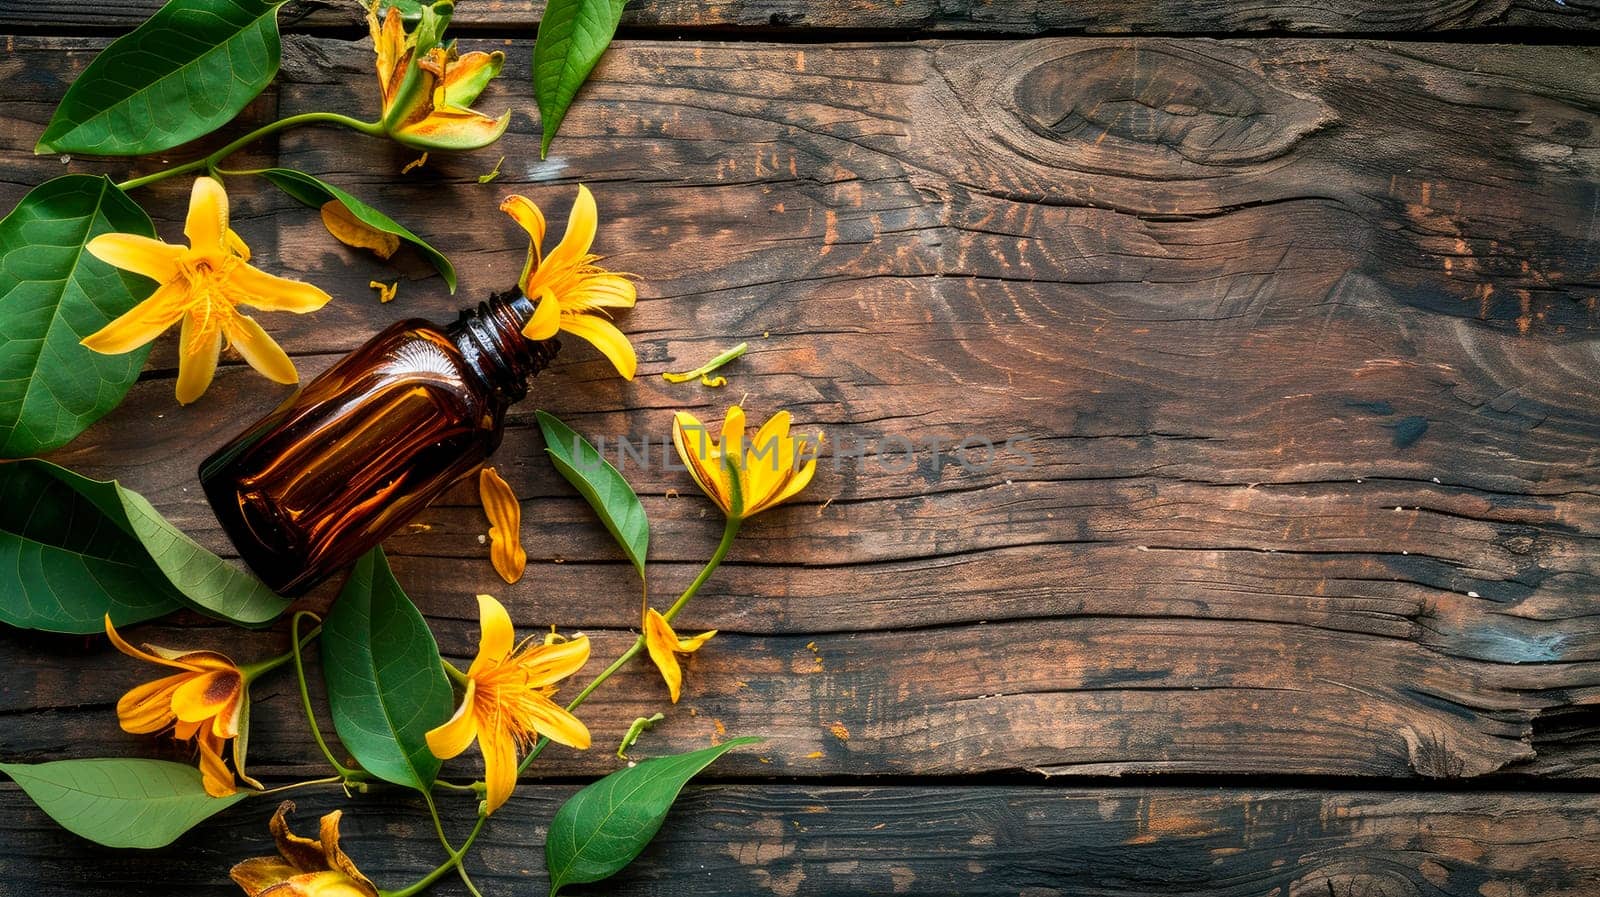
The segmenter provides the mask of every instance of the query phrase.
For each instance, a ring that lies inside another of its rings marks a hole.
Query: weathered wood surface
[[[657,734],[664,749],[702,745],[722,732],[770,735],[762,756],[730,759],[725,774],[1301,772],[1380,776],[1591,775],[1600,767],[1600,617],[1596,617],[1597,247],[1600,91],[1593,51],[1322,41],[1062,40],[813,47],[625,43],[603,67],[545,163],[538,163],[523,43],[510,44],[508,74],[481,105],[520,110],[502,146],[398,176],[412,154],[351,135],[296,133],[260,150],[376,200],[452,253],[464,275],[457,298],[412,257],[396,305],[378,306],[366,283],[391,269],[333,244],[311,213],[242,180],[234,184],[241,233],[280,271],[314,278],[339,298],[315,317],[262,316],[311,375],[400,313],[439,318],[515,278],[524,238],[494,207],[506,192],[529,192],[560,220],[578,178],[597,191],[610,263],[640,274],[644,299],[622,322],[640,346],[643,374],[625,385],[586,347],[572,345],[517,414],[496,463],[523,498],[532,568],[515,588],[493,578],[472,489],[459,488],[388,545],[399,573],[454,655],[472,649],[471,594],[500,594],[521,623],[597,632],[597,657],[619,649],[635,619],[638,592],[629,567],[543,459],[530,412],[546,406],[591,435],[656,437],[656,463],[627,467],[656,523],[654,593],[685,585],[718,529],[683,474],[661,469],[658,451],[674,407],[712,414],[744,395],[755,414],[783,406],[828,431],[833,452],[805,500],[757,520],[685,621],[725,633],[692,661],[686,701]],[[164,341],[129,402],[57,458],[90,474],[122,477],[208,546],[227,548],[192,480],[197,461],[282,393],[233,363],[203,402],[182,410],[171,401],[172,346]],[[4,633],[3,754],[20,759],[153,748],[108,729],[111,704],[143,672],[98,646]],[[70,72],[88,57],[69,40],[17,38],[7,59],[19,94],[5,105],[6,204],[62,163],[25,154]],[[371,114],[365,44],[291,38],[276,113],[326,107]],[[952,448],[968,436],[1030,439],[1031,467],[975,470],[890,446],[853,460],[849,447],[903,436]],[[275,684],[251,754],[269,772],[309,771],[314,753],[293,722],[290,688]],[[603,693],[587,712],[605,741],[662,697],[643,667]],[[721,393],[659,380],[745,338],[755,345]],[[243,657],[277,650],[282,641],[178,624],[141,632],[158,643],[218,639]],[[552,751],[548,770],[591,774],[617,761]],[[182,185],[157,195],[173,231]],[[475,183],[506,152],[501,180]]]
[[[1334,0],[1318,3],[1292,3],[1281,0],[1166,0],[1154,3],[1135,0],[837,0],[652,0],[646,3],[635,1],[624,12],[623,27],[635,30],[725,30],[747,36],[760,31],[778,36],[834,32],[1039,34],[1050,32],[1126,33],[1359,32],[1394,34],[1472,29],[1494,32],[1528,28],[1588,31],[1600,27],[1600,5],[1592,0]],[[164,0],[3,0],[0,4],[0,29],[132,28],[160,7]],[[455,20],[463,27],[534,30],[546,4],[535,0],[459,1]],[[362,14],[360,0],[295,0],[285,8],[282,18],[287,28],[331,28],[359,26]]]
[[[1429,895],[1433,897],[1540,894],[1591,897],[1600,887],[1600,799],[1594,795],[1328,792],[1139,788],[1093,789],[1005,786],[967,788],[758,786],[691,787],[660,836],[633,868],[601,886],[571,889],[571,894],[728,895],[1026,895],[1030,897],[1255,897],[1259,895]],[[0,813],[0,882],[28,878],[30,897],[107,897],[146,893],[227,894],[217,882],[229,864],[262,851],[266,819],[277,802],[269,798],[236,807],[164,852],[134,855],[97,849],[26,813]],[[309,831],[320,813],[344,806],[344,845],[379,884],[397,887],[430,869],[440,850],[424,813],[397,814],[370,801],[346,802],[336,793],[298,795],[295,821]],[[544,878],[540,847],[549,818],[574,787],[559,784],[518,799],[492,820],[469,867],[477,884],[488,894],[543,894]],[[466,894],[448,878],[435,894]],[[159,886],[150,882],[150,869],[162,869]],[[0,798],[21,799],[7,785]]]

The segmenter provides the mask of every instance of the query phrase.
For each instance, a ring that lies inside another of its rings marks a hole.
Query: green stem
[[[248,684],[263,675],[272,671],[293,660],[297,651],[301,650],[320,634],[320,624],[297,641],[292,650],[276,657],[254,664],[241,665],[239,668],[246,684]]]
[[[425,792],[423,795],[440,842],[449,856],[458,857],[465,853],[465,847],[460,852],[453,846],[445,832],[436,804],[431,794]],[[464,866],[458,861],[456,865],[456,870],[464,885],[474,897],[484,897],[472,881]]]
[[[711,558],[695,579],[663,616],[668,622],[675,617],[711,576],[727,555],[736,537],[742,521],[737,517],[728,517],[721,542]],[[588,684],[566,707],[569,712],[575,710],[603,683],[641,653],[645,647],[645,640],[642,635],[637,637],[631,646]],[[519,765],[519,774],[523,773],[542,752],[549,743],[549,739],[541,737],[534,747]]]
[[[218,163],[258,139],[285,129],[307,124],[320,123],[337,124],[371,136],[381,136],[384,132],[381,122],[364,122],[348,116],[327,112],[310,112],[290,116],[267,124],[252,131],[206,156],[168,169],[118,183],[118,188],[125,191],[160,181],[180,174],[202,169],[212,172],[216,172]]]
[[[289,784],[261,791],[259,794],[263,796],[276,794],[305,787],[327,784],[336,784],[344,781],[343,777],[335,775],[327,777]]]
[[[343,781],[366,777],[363,771],[345,766],[337,760],[324,739],[315,715],[306,680],[301,651],[302,643],[298,633],[298,628],[302,619],[309,616],[315,618],[315,614],[309,611],[300,611],[294,615],[291,622],[292,655],[302,705],[313,738],[329,764]]]
[[[383,897],[410,897],[423,891],[454,869],[458,867],[462,859],[481,832],[488,817],[484,815],[479,815],[477,822],[460,849],[451,852],[450,858],[418,881],[398,891],[379,891]]]

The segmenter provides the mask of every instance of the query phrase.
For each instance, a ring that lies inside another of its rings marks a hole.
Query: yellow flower
[[[636,353],[626,337],[607,318],[606,308],[633,308],[638,294],[627,275],[608,271],[592,264],[601,257],[589,253],[599,222],[594,198],[587,188],[580,184],[565,233],[557,247],[541,259],[540,248],[546,230],[544,217],[537,205],[522,195],[509,195],[500,207],[531,235],[530,250],[518,284],[524,295],[537,304],[534,315],[524,327],[523,334],[533,340],[549,339],[562,330],[589,342],[605,354],[623,376],[631,381],[637,369]]]
[[[509,584],[517,582],[523,574],[528,559],[521,543],[520,517],[520,505],[509,485],[492,467],[485,467],[480,470],[479,482],[480,500],[491,526],[489,532],[491,542],[490,557],[496,572]]]
[[[339,845],[341,811],[334,811],[322,817],[319,838],[315,840],[295,835],[288,827],[286,816],[295,809],[292,801],[283,801],[269,823],[281,857],[258,857],[244,860],[233,867],[229,876],[251,897],[377,897],[379,890],[360,871]]]
[[[385,133],[401,144],[421,149],[467,150],[482,147],[500,138],[509,124],[510,110],[497,119],[468,108],[503,67],[503,52],[458,54],[454,42],[444,47],[438,45],[453,9],[447,1],[423,7],[419,24],[411,34],[405,32],[398,6],[391,6],[380,26],[374,1],[368,8],[367,18],[374,45]]]
[[[286,384],[298,383],[298,373],[287,355],[256,321],[238,311],[240,304],[266,310],[305,313],[321,308],[331,297],[313,285],[269,275],[248,264],[250,251],[229,225],[228,199],[219,181],[201,176],[194,183],[185,229],[189,247],[174,246],[147,237],[123,233],[102,234],[89,242],[86,250],[105,263],[156,280],[160,285],[150,297],[81,342],[84,346],[104,354],[122,354],[150,342],[182,320],[177,400],[187,405],[205,392],[212,379],[224,341],[232,345],[251,366],[273,381]]]
[[[730,517],[749,518],[795,496],[812,480],[816,466],[815,450],[822,436],[790,436],[790,414],[786,411],[778,412],[762,426],[753,440],[745,441],[745,415],[736,404],[728,409],[718,442],[713,442],[704,425],[689,412],[677,412],[673,424],[673,439],[679,455],[699,487]],[[737,472],[742,509],[735,509],[728,466]]]
[[[115,647],[126,655],[181,671],[136,687],[119,699],[117,711],[121,728],[133,734],[149,734],[171,729],[179,740],[194,740],[198,748],[200,769],[207,792],[214,797],[225,797],[236,792],[234,777],[225,764],[221,752],[226,741],[239,735],[241,714],[247,701],[245,673],[225,655],[211,651],[179,652],[147,644],[142,651],[119,637],[108,614],[105,620],[106,633]]]
[[[675,704],[679,699],[682,681],[682,671],[676,655],[680,653],[687,654],[696,651],[718,632],[714,629],[688,639],[679,639],[666,618],[653,608],[649,608],[644,619],[644,633],[649,654],[661,673],[669,689],[671,700]]]
[[[585,750],[590,744],[590,733],[580,720],[550,700],[557,682],[576,673],[588,659],[590,648],[587,636],[550,643],[535,643],[531,636],[517,645],[511,619],[502,605],[490,595],[478,595],[481,623],[480,651],[466,674],[467,684],[461,705],[448,722],[426,733],[429,748],[442,760],[460,755],[476,739],[484,758],[488,812],[493,813],[511,796],[518,774],[517,750],[527,748],[541,735],[568,746]]]

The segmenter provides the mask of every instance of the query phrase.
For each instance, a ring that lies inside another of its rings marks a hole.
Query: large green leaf
[[[650,759],[609,775],[581,790],[563,805],[552,820],[545,845],[551,897],[568,884],[587,883],[607,878],[627,866],[655,836],[684,785],[713,761],[735,747],[761,741],[753,736],[732,739],[718,746],[684,754]]]
[[[71,85],[35,148],[35,152],[69,152],[96,155],[136,155],[161,151],[200,137],[229,122],[271,82],[278,69],[281,51],[276,15],[284,0],[171,0],[138,28],[108,45]]]
[[[40,764],[0,764],[0,770],[10,776],[44,812],[66,829],[85,838],[115,848],[157,848],[165,846],[203,820],[247,798],[252,792],[242,790],[224,798],[212,798],[205,790],[200,772],[189,765],[148,759],[108,758],[54,761]]]
[[[538,410],[536,415],[546,443],[546,449],[555,467],[583,496],[594,509],[605,526],[643,577],[649,538],[649,526],[643,507],[635,492],[618,471],[585,439],[552,415]]]
[[[452,264],[445,256],[415,234],[386,215],[339,188],[308,174],[293,169],[275,168],[257,172],[299,202],[317,209],[333,199],[339,201],[357,218],[371,227],[396,236],[414,245],[438,270],[452,293],[456,291],[457,277]]]
[[[100,632],[107,612],[119,624],[154,618],[184,605],[244,625],[269,624],[289,603],[252,576],[203,548],[167,521],[145,498],[113,481],[92,480],[40,459],[0,463],[0,621],[21,627],[73,633]]]
[[[79,340],[95,332],[151,294],[154,282],[113,268],[84,251],[85,244],[95,236],[116,230],[153,237],[154,228],[144,211],[105,177],[66,175],[36,186],[0,224],[0,457],[21,457],[43,453],[65,444],[117,405],[135,381],[149,352],[148,346],[122,355],[101,355],[81,346]]]
[[[390,782],[427,792],[442,765],[427,746],[425,733],[449,720],[453,710],[453,694],[434,638],[422,617],[396,581],[380,547],[358,561],[322,627],[321,650],[333,721],[340,740],[365,770]]]
[[[550,0],[539,26],[533,59],[536,100],[540,110],[542,127],[541,158],[545,156],[575,95],[601,57],[616,31],[626,0]]]

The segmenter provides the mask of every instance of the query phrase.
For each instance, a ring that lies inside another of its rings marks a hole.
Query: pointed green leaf
[[[545,156],[578,90],[588,77],[615,34],[626,0],[549,0],[539,27],[533,59],[536,98],[540,110],[542,127],[541,158]]]
[[[68,174],[35,187],[0,224],[0,394],[0,457],[22,457],[44,453],[65,444],[121,402],[137,378],[150,349],[146,347],[121,355],[99,355],[78,342],[136,305],[154,290],[153,281],[117,270],[83,251],[92,237],[115,231],[154,236],[154,228],[144,211],[106,178]]]
[[[718,746],[684,754],[650,759],[609,775],[578,792],[563,805],[552,820],[546,841],[546,859],[552,897],[565,885],[599,881],[625,868],[654,837],[686,782],[732,748],[761,741],[754,736],[731,739]]]
[[[546,450],[558,471],[583,495],[640,574],[644,576],[649,537],[649,527],[645,512],[635,492],[623,477],[588,441],[547,412],[537,411],[536,416],[546,443]]]
[[[156,617],[184,605],[244,625],[260,625],[272,622],[289,603],[251,575],[207,551],[168,522],[145,498],[113,481],[92,480],[40,459],[0,463],[0,621],[20,627],[72,633],[100,632],[107,612],[118,625]]]
[[[445,256],[415,234],[386,215],[337,187],[308,174],[293,169],[273,168],[258,173],[295,199],[308,206],[319,209],[330,200],[338,200],[357,218],[371,227],[396,236],[414,245],[438,270],[452,293],[456,291],[457,277],[452,264]]]
[[[279,68],[281,48],[276,16],[283,0],[171,0],[138,28],[108,45],[72,84],[38,142],[34,152],[67,152],[94,155],[137,155],[161,151],[198,138],[229,122],[270,83]]]
[[[251,792],[242,790],[224,798],[213,798],[206,793],[199,770],[185,764],[147,759],[108,758],[54,761],[40,764],[0,764],[0,771],[10,776],[46,814],[72,833],[103,845],[116,848],[157,848],[165,846],[202,821],[250,796]]]
[[[367,553],[356,565],[322,627],[321,650],[332,716],[340,740],[364,769],[387,781],[427,792],[442,765],[426,744],[425,733],[449,720],[453,712],[453,693],[443,667],[437,644],[424,619],[398,584],[380,548]]]

